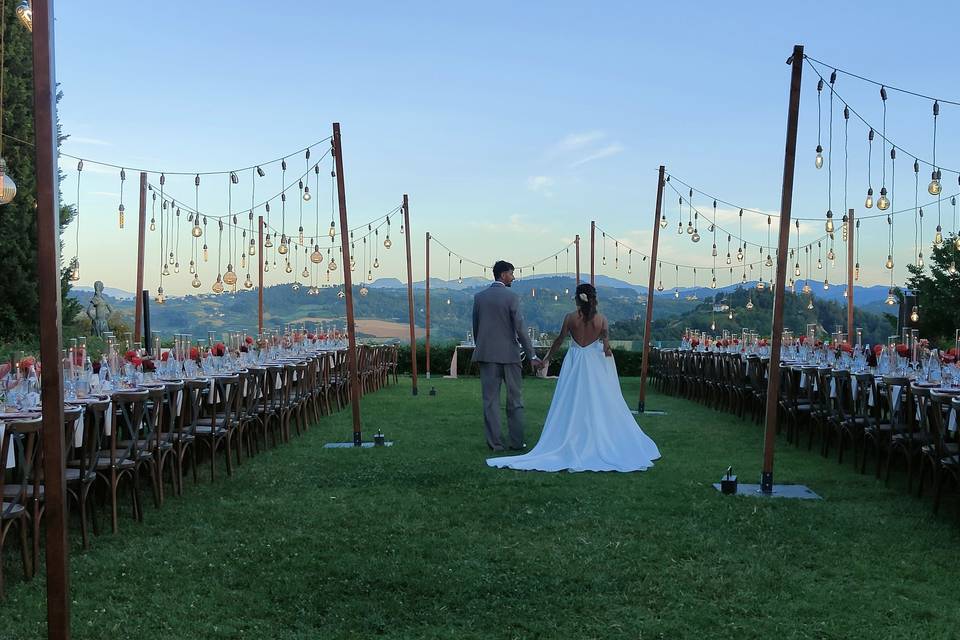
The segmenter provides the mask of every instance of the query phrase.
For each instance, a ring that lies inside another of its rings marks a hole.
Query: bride
[[[487,460],[488,466],[524,470],[559,471],[627,471],[647,470],[660,455],[657,446],[639,427],[623,398],[608,338],[608,324],[605,317],[597,313],[596,289],[586,282],[577,287],[575,300],[578,310],[565,316],[558,336],[540,365],[544,368],[569,334],[572,341],[563,362],[555,392],[540,439],[529,453],[518,456],[492,458]]]

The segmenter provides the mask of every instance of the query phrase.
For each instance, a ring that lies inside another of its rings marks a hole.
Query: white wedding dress
[[[614,358],[605,356],[602,343],[599,339],[586,346],[581,346],[571,339],[569,349],[564,359],[553,398],[540,439],[532,450],[523,455],[487,459],[488,466],[524,470],[557,471],[616,471],[625,472],[645,470],[661,457],[656,444],[641,430],[622,396]]]

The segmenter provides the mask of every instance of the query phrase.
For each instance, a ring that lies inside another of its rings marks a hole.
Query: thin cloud
[[[510,216],[506,223],[479,222],[474,222],[473,226],[482,230],[491,232],[515,234],[538,235],[545,235],[548,231],[546,227],[526,223],[521,215],[515,214]]]
[[[89,137],[71,135],[67,138],[66,142],[78,144],[82,144],[98,146],[112,146],[111,143],[101,139]]]
[[[570,164],[570,168],[574,168],[582,165],[591,162],[618,154],[622,152],[625,148],[619,143],[612,143]]]
[[[551,195],[549,189],[554,185],[554,179],[549,176],[537,175],[539,176],[530,176],[527,180],[527,186],[529,190],[536,192],[541,192],[547,195]]]

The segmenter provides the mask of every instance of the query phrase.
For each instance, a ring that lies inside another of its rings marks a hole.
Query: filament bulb
[[[379,259],[377,258],[375,258],[373,263],[373,267],[375,268],[379,268],[380,266]]]
[[[821,169],[823,165],[823,159],[822,150],[823,152],[822,146],[818,144],[816,148],[815,166],[817,169]]]
[[[886,195],[887,191],[885,187],[881,187],[881,194],[877,202],[877,208],[881,210],[886,210],[890,207],[890,202]]]
[[[119,224],[119,228],[122,229],[124,228],[125,216],[125,206],[121,203],[118,208]]]
[[[698,243],[700,240],[700,235],[696,229],[695,229],[691,237],[691,239],[694,243]]]
[[[748,298],[748,302],[746,304],[746,308],[749,310],[753,308],[755,306],[754,305],[751,298]]]
[[[387,235],[383,243],[383,245],[386,249],[390,249],[391,248],[393,243],[389,236],[390,235]]]
[[[198,238],[203,235],[203,230],[199,223],[199,215],[191,231],[193,237]]]
[[[328,230],[328,234],[331,239],[335,237],[336,236],[336,232],[335,225],[333,220],[331,220],[330,226]]]
[[[155,219],[151,218],[149,229],[152,232],[156,230],[156,226]]]
[[[212,291],[217,294],[221,294],[224,290],[224,286],[220,274],[218,274],[215,282],[212,286]]]
[[[893,289],[892,288],[888,290],[888,295],[885,301],[886,305],[892,305],[896,304],[896,300]]]
[[[931,181],[928,186],[928,194],[936,196],[941,193],[942,187],[939,178],[940,176],[939,171],[932,171],[932,177]]]
[[[362,297],[366,297],[367,296],[369,291],[367,287],[362,285],[359,291],[359,292]],[[451,301],[448,299],[446,304],[450,304]]]
[[[287,261],[285,267],[285,272],[289,274],[293,272],[293,270],[292,266],[289,261]]]
[[[892,257],[892,255],[888,255],[888,257],[885,263],[885,265],[886,269],[891,270],[894,268],[894,263]]]
[[[308,278],[310,275],[308,268],[305,266],[301,274],[303,278]]]
[[[865,208],[872,208],[874,203],[873,196],[873,191],[872,187],[868,189],[866,198],[864,204]]]
[[[911,311],[910,318],[911,322],[915,323],[919,321],[919,317],[918,308],[917,306],[913,306]]]
[[[934,239],[934,243],[935,247],[940,248],[944,245],[943,239],[942,230],[940,225],[937,225],[936,231]]]
[[[801,274],[801,272],[799,263],[798,261],[795,265],[794,275],[798,278]]]
[[[331,258],[327,266],[328,270],[331,271],[336,271],[338,266],[336,260],[332,258]]]
[[[191,284],[193,288],[199,288],[203,285],[202,284],[197,274],[194,274],[193,280],[192,280]]]
[[[233,269],[232,263],[228,263],[227,272],[223,274],[223,282],[227,285],[233,286],[237,281],[237,276]]]
[[[666,216],[667,215],[662,215],[660,222],[661,229],[662,228],[666,228],[668,223]]]

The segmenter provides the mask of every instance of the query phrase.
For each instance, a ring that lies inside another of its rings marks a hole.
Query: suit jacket
[[[495,283],[475,295],[473,307],[473,333],[476,346],[472,361],[505,364],[521,363],[521,344],[527,358],[532,359],[535,354],[527,333],[525,324],[519,308],[519,296],[509,288],[499,283]]]

